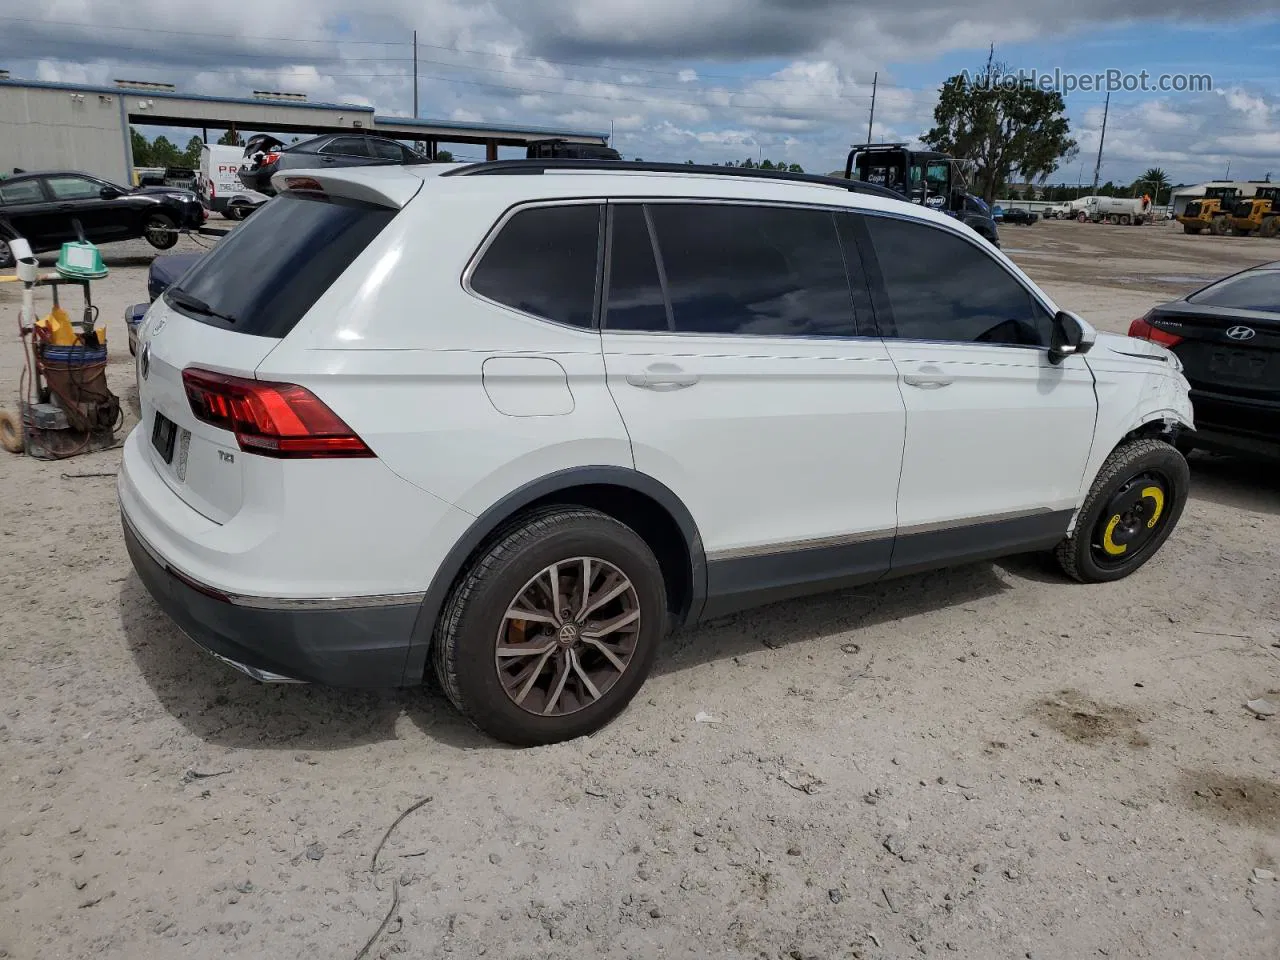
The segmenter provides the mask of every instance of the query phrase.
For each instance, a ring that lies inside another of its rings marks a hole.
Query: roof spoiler
[[[424,182],[420,177],[385,166],[353,167],[325,170],[300,169],[277,172],[272,178],[271,184],[278,193],[329,199],[336,198],[362,202],[397,210],[406,205],[422,187]]]

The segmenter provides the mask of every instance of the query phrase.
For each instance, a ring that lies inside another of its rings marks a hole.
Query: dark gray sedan
[[[1230,275],[1178,300],[1159,305],[1131,324],[1129,335],[1154,341],[1169,347],[1181,361],[1190,386],[1197,430],[1182,439],[1184,449],[1200,448],[1280,459],[1280,260]]]
[[[249,189],[268,195],[275,195],[270,180],[278,171],[294,169],[323,169],[327,167],[425,163],[430,160],[395,140],[361,133],[331,133],[312,138],[286,147],[277,139],[265,136],[255,137],[248,142],[245,153],[249,164],[238,172],[240,180]]]

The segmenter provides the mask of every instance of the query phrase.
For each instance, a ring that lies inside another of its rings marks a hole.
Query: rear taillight
[[[280,159],[280,153],[276,152],[271,152],[264,155],[261,162],[263,166],[275,163]]]
[[[193,368],[183,371],[184,388],[193,413],[199,420],[234,433],[241,450],[275,458],[331,458],[374,457],[373,453],[348,425],[311,392],[298,385],[251,380]]]
[[[1171,348],[1182,342],[1184,338],[1179,335],[1168,332],[1152,325],[1149,321],[1150,314],[1136,320],[1131,323],[1128,333],[1130,337],[1145,339]]]

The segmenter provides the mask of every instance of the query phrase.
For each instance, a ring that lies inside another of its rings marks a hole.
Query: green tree
[[[1144,190],[1151,193],[1153,204],[1159,205],[1161,193],[1171,190],[1171,183],[1165,171],[1161,168],[1152,167],[1145,171],[1141,176],[1139,186]]]
[[[183,152],[180,165],[189,168],[198,169],[200,165],[201,154],[204,143],[200,137],[196,136],[192,136]]]
[[[452,153],[447,150],[438,150],[436,152],[436,158],[437,162],[453,162],[454,158]]]
[[[1069,136],[1069,124],[1065,116],[1065,103],[1060,93],[1039,90],[1031,83],[1014,82],[1006,66],[989,59],[985,67],[974,76],[966,72],[949,77],[942,86],[934,114],[934,126],[921,139],[931,148],[975,162],[976,185],[988,203],[1004,188],[1007,177],[1013,172],[1028,182],[1046,176],[1077,153],[1076,141]]]
[[[775,166],[773,162],[768,159],[764,159],[760,165],[760,169],[765,170],[774,170]]]
[[[144,135],[131,125],[130,130],[131,147],[134,167],[147,167],[153,165],[152,161],[151,146]]]
[[[233,126],[222,134],[217,143],[221,145],[238,146],[244,146],[244,141]]]
[[[152,165],[159,167],[177,166],[181,165],[182,154],[172,142],[162,135],[155,138],[151,145],[152,159]]]
[[[794,173],[803,173],[805,172],[803,168],[799,163],[793,163],[788,166],[788,171]]]

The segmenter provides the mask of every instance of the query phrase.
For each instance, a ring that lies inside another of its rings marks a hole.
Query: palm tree
[[[1162,168],[1150,168],[1142,174],[1140,181],[1144,183],[1150,183],[1154,188],[1153,205],[1158,205],[1159,201],[1159,195],[1161,191],[1171,186],[1169,178]]]

